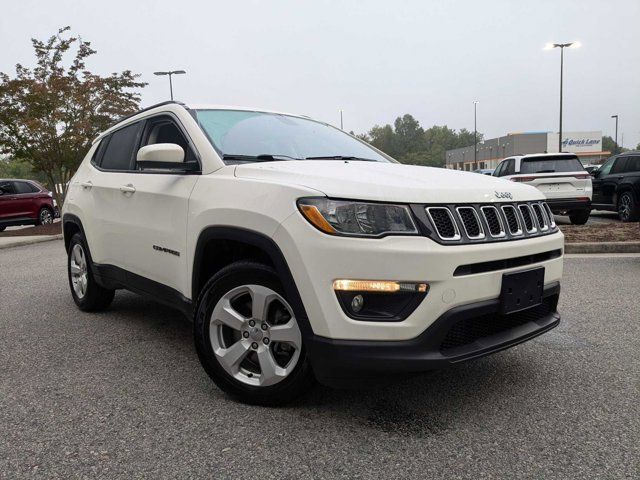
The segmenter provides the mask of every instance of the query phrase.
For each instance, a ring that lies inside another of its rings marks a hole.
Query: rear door
[[[33,218],[37,218],[39,207],[37,200],[37,194],[39,191],[30,183],[22,181],[14,181],[14,187],[16,191],[16,195],[18,206],[21,210],[20,216],[23,216]]]
[[[3,220],[16,217],[17,213],[15,198],[15,189],[12,181],[6,180],[0,180],[0,188],[1,192],[0,197],[0,219]]]
[[[554,156],[546,155],[541,157],[529,156],[521,159],[519,172],[512,176],[512,180],[526,183],[539,189],[549,199],[573,199],[583,197],[592,198],[591,176],[585,171],[577,156]]]

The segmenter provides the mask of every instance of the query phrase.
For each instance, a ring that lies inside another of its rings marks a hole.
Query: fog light
[[[351,308],[354,313],[359,313],[362,308],[364,304],[364,299],[362,295],[358,295],[354,296],[351,302]]]

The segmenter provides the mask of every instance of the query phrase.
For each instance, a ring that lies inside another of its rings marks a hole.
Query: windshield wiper
[[[365,161],[376,162],[376,160],[372,159],[358,157],[352,156],[343,156],[337,155],[339,156],[320,156],[306,157],[305,160],[348,160]]]
[[[223,160],[233,160],[251,162],[265,162],[269,161],[292,160],[301,160],[298,158],[292,157],[287,155],[273,154],[262,154],[254,156],[253,155],[231,154],[223,154]]]
[[[556,171],[552,169],[547,169],[549,170],[541,170],[534,172],[537,173],[553,173]]]

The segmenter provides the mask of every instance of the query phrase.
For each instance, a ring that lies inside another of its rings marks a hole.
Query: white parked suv
[[[114,290],[122,288],[150,296],[193,317],[196,349],[205,371],[224,390],[246,402],[266,404],[284,403],[305,391],[315,380],[331,385],[438,368],[505,349],[554,328],[560,320],[557,308],[563,264],[563,236],[556,226],[543,194],[530,186],[472,173],[400,164],[364,142],[329,125],[300,116],[236,107],[189,106],[169,101],[127,117],[98,137],[71,181],[62,214],[71,293],[80,310],[104,310],[114,298]]]
[[[571,153],[552,153],[548,154],[537,154],[521,155],[507,158],[500,163],[492,175],[516,182],[528,184],[537,188],[544,193],[552,212],[556,214],[569,215],[572,224],[582,225],[587,222],[590,215],[592,196],[592,184],[591,175],[585,169],[576,155]]]

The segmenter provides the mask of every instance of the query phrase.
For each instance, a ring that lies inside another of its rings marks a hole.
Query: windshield
[[[249,111],[227,110],[196,110],[197,120],[217,151],[221,154],[227,163],[234,163],[246,161],[289,160],[300,160],[313,158],[343,160],[365,160],[383,162],[391,161],[360,141],[331,126],[315,121],[287,115]]]
[[[543,173],[564,172],[569,172],[584,171],[583,165],[578,159],[577,157],[557,156],[548,156],[544,157],[523,158],[521,162],[520,173],[523,174]]]

